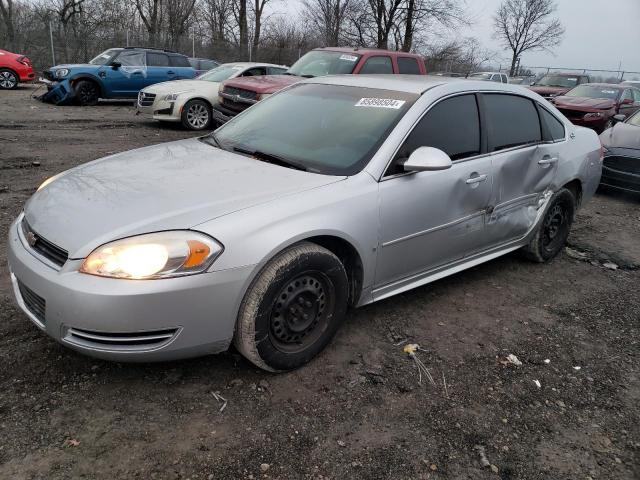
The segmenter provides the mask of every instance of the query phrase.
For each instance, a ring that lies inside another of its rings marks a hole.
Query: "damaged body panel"
[[[522,248],[528,257],[539,262],[549,261],[563,249],[576,209],[594,194],[602,171],[600,142],[594,131],[573,125],[537,94],[512,85],[438,77],[349,75],[308,79],[260,102],[208,136],[164,144],[114,155],[65,172],[38,189],[9,231],[8,255],[18,304],[39,327],[65,345],[88,354],[116,360],[165,360],[221,351],[233,342],[250,361],[267,370],[286,370],[305,364],[327,345],[351,305],[357,307],[406,291]]]

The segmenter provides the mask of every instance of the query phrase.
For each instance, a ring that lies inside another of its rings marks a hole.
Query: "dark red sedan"
[[[640,109],[640,89],[625,85],[598,83],[588,83],[577,86],[564,95],[553,98],[551,102],[574,124],[591,128],[599,133],[613,126],[614,121],[613,117],[618,114],[629,116]]]
[[[16,88],[19,83],[29,82],[35,80],[35,74],[30,60],[26,56],[13,53],[0,49],[0,89],[11,89]]]

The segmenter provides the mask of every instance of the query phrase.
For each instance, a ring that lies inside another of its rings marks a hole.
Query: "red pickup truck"
[[[312,50],[303,56],[282,75],[273,75],[250,77],[241,77],[224,82],[220,88],[217,105],[214,106],[213,117],[218,124],[222,124],[258,101],[286,87],[304,79],[318,76],[342,74],[406,74],[427,75],[424,60],[420,55],[403,52],[375,49],[367,49],[327,47]]]

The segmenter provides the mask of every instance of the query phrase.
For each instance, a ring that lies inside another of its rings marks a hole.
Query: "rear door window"
[[[418,62],[415,58],[407,57],[398,57],[397,60],[399,72],[401,74],[421,74]]]
[[[565,129],[563,123],[554,116],[543,107],[539,107],[542,122],[546,126],[547,134],[548,138],[543,139],[549,141],[557,141],[565,139]]]
[[[147,66],[164,67],[169,66],[169,57],[165,54],[158,53],[152,52],[147,52]]]
[[[272,67],[267,67],[268,75],[281,75],[288,70],[286,68]]]
[[[391,58],[387,56],[374,56],[368,58],[359,73],[362,74],[394,74],[393,70]]]
[[[520,96],[505,94],[483,94],[484,105],[486,122],[489,134],[489,143],[490,151],[497,151],[514,147],[537,143],[542,139],[540,123],[537,111],[532,100]]]
[[[219,65],[215,61],[207,60],[201,60],[200,63],[200,70],[209,70],[214,68]]]
[[[479,113],[475,95],[471,94],[466,94],[443,100],[430,109],[414,128],[398,153],[397,159],[407,158],[413,151],[422,146],[434,147],[444,151],[454,161],[477,155],[481,153],[481,142]]]
[[[170,66],[179,67],[188,67],[192,66],[189,61],[188,58],[181,55],[170,55],[169,58],[169,62]],[[200,62],[200,65],[202,65],[202,62]]]

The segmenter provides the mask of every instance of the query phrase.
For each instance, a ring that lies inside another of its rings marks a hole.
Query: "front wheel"
[[[181,120],[184,127],[193,130],[204,130],[211,124],[212,118],[211,108],[209,104],[202,100],[195,99],[187,102],[182,109]]]
[[[17,88],[19,82],[17,74],[11,70],[7,69],[0,69],[0,89],[13,89]]]
[[[526,257],[531,260],[540,263],[548,262],[556,256],[563,248],[569,235],[575,212],[576,205],[576,201],[573,194],[567,188],[560,188],[551,198],[547,210],[537,231],[529,244],[523,248],[523,252]]]
[[[285,250],[269,262],[258,275],[249,288],[241,305],[234,338],[235,347],[249,360],[257,366],[268,371],[283,371],[295,369],[305,364],[323,350],[333,337],[345,316],[348,298],[348,280],[344,266],[332,252],[318,245],[303,241]]]
[[[74,88],[76,97],[78,102],[81,106],[96,106],[99,100],[100,94],[98,85],[92,81],[88,80],[81,80],[77,82]]]

